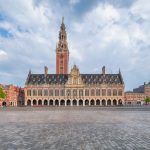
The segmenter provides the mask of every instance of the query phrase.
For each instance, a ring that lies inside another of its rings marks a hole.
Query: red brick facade
[[[3,87],[5,94],[6,92],[6,97],[5,99],[1,99],[0,102],[0,106],[23,106],[24,104],[24,89],[13,85],[2,85],[1,83],[2,88]]]

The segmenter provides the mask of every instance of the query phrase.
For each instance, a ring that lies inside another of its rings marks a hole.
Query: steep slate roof
[[[26,85],[33,85],[50,84],[65,84],[67,82],[68,78],[69,75],[67,74],[47,74],[45,77],[45,74],[29,74],[26,81]],[[124,84],[121,74],[103,74],[105,75],[101,74],[80,74],[83,82],[85,84]]]

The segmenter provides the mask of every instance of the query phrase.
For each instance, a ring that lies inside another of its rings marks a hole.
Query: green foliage
[[[145,100],[146,103],[149,103],[150,101],[150,97],[146,97]]]
[[[6,98],[6,93],[4,91],[2,87],[0,87],[0,99],[2,99]]]

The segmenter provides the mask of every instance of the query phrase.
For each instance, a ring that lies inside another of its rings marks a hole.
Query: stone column
[[[79,100],[77,100],[77,106],[79,106]]]
[[[83,106],[85,106],[85,100],[83,100]]]

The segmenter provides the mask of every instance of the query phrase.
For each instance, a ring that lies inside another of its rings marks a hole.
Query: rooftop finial
[[[62,23],[64,23],[64,15],[62,18]]]

